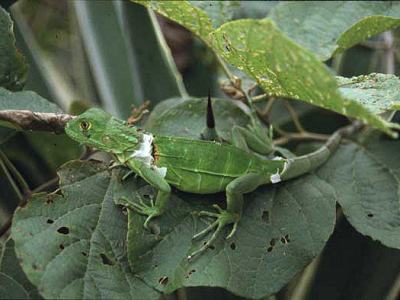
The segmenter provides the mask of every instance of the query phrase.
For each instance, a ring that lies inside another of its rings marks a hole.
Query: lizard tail
[[[310,172],[314,170],[326,162],[330,156],[334,153],[340,144],[342,138],[349,136],[358,131],[363,126],[361,122],[356,121],[349,125],[340,129],[333,133],[325,143],[317,150],[306,155],[296,157],[296,158],[287,160],[288,165],[280,176],[282,180],[286,180],[297,177],[306,173]]]

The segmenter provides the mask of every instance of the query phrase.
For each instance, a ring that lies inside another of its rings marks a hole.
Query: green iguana
[[[243,204],[243,194],[254,191],[258,186],[266,184],[274,184],[309,172],[324,163],[338,146],[343,135],[352,134],[357,126],[349,126],[336,131],[321,148],[309,154],[291,159],[277,157],[269,159],[258,154],[267,155],[273,152],[271,139],[266,129],[252,119],[252,124],[247,128],[235,126],[232,130],[232,140],[231,144],[213,141],[197,140],[187,138],[170,136],[158,136],[129,125],[124,121],[116,118],[98,108],[91,108],[67,123],[65,130],[68,136],[82,144],[102,150],[115,156],[118,163],[126,166],[152,186],[158,190],[155,201],[147,204],[143,200],[133,205],[133,210],[148,217],[143,225],[148,228],[149,221],[153,218],[163,214],[173,186],[182,191],[200,194],[207,194],[226,191],[226,211],[215,204],[216,212],[201,211],[199,215],[217,218],[214,222],[193,237],[198,238],[215,229],[210,239],[200,248],[191,254],[189,258],[207,249],[214,241],[225,226],[233,223],[233,227],[227,238],[232,237],[237,229],[238,223],[241,217]]]

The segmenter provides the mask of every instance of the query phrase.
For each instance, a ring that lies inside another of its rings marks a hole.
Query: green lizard
[[[207,194],[226,191],[226,211],[215,205],[217,212],[200,211],[199,215],[212,217],[216,218],[215,222],[193,237],[198,238],[215,229],[210,239],[188,257],[191,257],[207,249],[215,240],[223,228],[230,224],[234,224],[227,238],[233,237],[242,213],[243,195],[253,191],[260,185],[275,183],[295,177],[311,171],[324,163],[339,144],[342,136],[349,134],[355,130],[354,126],[340,130],[333,134],[325,144],[316,151],[304,156],[300,156],[293,159],[286,159],[279,157],[268,159],[257,154],[252,151],[265,155],[272,154],[272,144],[269,136],[265,136],[266,131],[255,122],[248,128],[234,127],[232,131],[232,144],[168,136],[158,136],[129,125],[98,108],[91,108],[67,123],[65,130],[68,136],[81,143],[104,151],[114,155],[118,163],[126,166],[152,186],[158,190],[155,201],[147,204],[142,201],[134,204],[133,209],[139,213],[148,216],[144,224],[147,229],[150,219],[163,214],[173,186],[182,191],[200,194]]]

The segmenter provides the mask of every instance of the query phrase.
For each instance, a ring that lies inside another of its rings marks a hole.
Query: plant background
[[[148,37],[140,47],[134,46],[139,32],[129,32],[150,20],[137,18],[138,23],[133,24],[136,11],[143,8],[134,3],[120,2],[114,6],[106,1],[100,1],[96,4],[85,1],[58,1],[48,0],[32,1],[20,0],[10,9],[14,22],[17,46],[26,57],[29,68],[25,89],[34,91],[46,99],[51,100],[66,112],[78,113],[92,105],[99,105],[123,119],[129,116],[131,105],[140,105],[144,100],[151,99],[151,109],[162,100],[187,93],[195,97],[204,97],[210,87],[214,97],[226,98],[219,88],[218,79],[222,77],[214,57],[203,42],[179,25],[161,16],[156,16],[159,27],[171,52],[175,66],[166,71],[166,65],[172,66],[168,58],[161,60],[147,58],[157,56],[160,52],[159,47],[150,47],[155,38],[150,32],[140,32],[142,37]],[[321,254],[304,272],[293,279],[276,297],[282,299],[300,296],[306,290],[308,299],[394,299],[400,284],[400,253],[358,233],[338,212],[339,216],[335,231]],[[55,136],[51,134],[20,132],[1,142],[0,149],[16,168],[32,190],[51,191],[57,187],[56,172],[60,165],[82,155],[82,148],[64,136]],[[350,77],[375,72],[399,75],[399,30],[393,30],[374,37],[367,42],[353,47],[327,62],[340,76]],[[301,103],[295,106],[304,127],[320,133],[328,133],[346,123],[346,117]],[[0,175],[0,225],[4,227],[21,200],[2,169]],[[223,289],[208,287],[184,288],[164,298],[170,299],[202,299],[207,296],[221,299],[239,299]],[[258,1],[242,2],[234,12],[234,18],[262,18],[275,3],[264,4]],[[287,131],[296,128],[282,105],[276,105],[273,110],[274,121]],[[182,77],[181,85],[176,85],[172,79],[179,73]],[[93,16],[96,27],[84,22],[89,16]],[[137,74],[124,67],[133,63]],[[128,29],[123,33],[119,21]],[[135,61],[126,53],[134,53]],[[18,178],[13,177],[15,184],[19,185]],[[31,296],[37,292],[33,289]]]

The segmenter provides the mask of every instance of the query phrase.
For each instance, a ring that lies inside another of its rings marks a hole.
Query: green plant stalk
[[[12,187],[20,202],[20,204],[23,200],[23,196],[17,185],[14,181],[14,180],[9,172],[2,159],[0,157],[0,166],[3,171],[5,174],[7,178],[7,179]]]
[[[4,153],[0,150],[0,158],[5,166],[9,169],[15,178],[16,178],[24,193],[28,193],[31,191],[30,190],[29,186],[23,177],[11,162]]]

